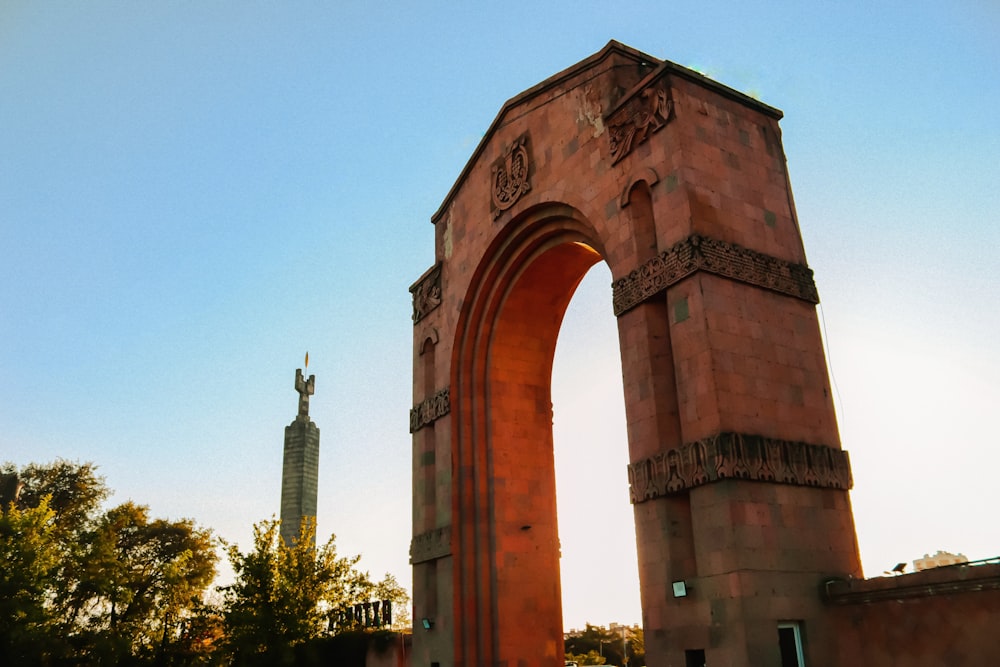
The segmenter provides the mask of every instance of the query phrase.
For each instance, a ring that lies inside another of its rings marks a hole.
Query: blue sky
[[[785,148],[807,252],[821,296],[844,447],[851,452],[856,486],[853,497],[863,562],[869,576],[941,548],[980,558],[1000,555],[1000,532],[982,517],[999,503],[994,415],[998,402],[1000,303],[996,109],[1000,107],[1000,9],[987,0],[949,2],[455,3],[7,2],[0,6],[0,458],[21,464],[63,457],[98,463],[119,500],[133,498],[161,516],[193,518],[231,540],[248,541],[251,524],[278,512],[283,427],[295,416],[294,373],[307,349],[317,384],[310,410],[322,431],[320,533],[336,532],[343,553],[363,553],[362,566],[409,581],[411,344],[409,284],[434,262],[430,219],[504,101],[603,47],[611,39],[689,67],[782,109]],[[615,332],[607,269],[599,265],[573,301],[560,345],[554,381],[566,623],[639,621]]]

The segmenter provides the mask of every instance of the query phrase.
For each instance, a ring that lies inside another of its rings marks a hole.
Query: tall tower
[[[317,507],[319,448],[320,431],[316,425],[309,417],[309,397],[314,393],[315,376],[311,375],[305,380],[301,369],[296,369],[295,389],[299,394],[298,413],[293,422],[285,427],[281,503],[281,523],[280,534],[284,542],[290,545],[298,538],[302,519],[306,517],[316,518]],[[306,355],[306,367],[309,361]]]

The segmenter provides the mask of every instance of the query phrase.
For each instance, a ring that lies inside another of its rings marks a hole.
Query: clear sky
[[[308,349],[317,385],[310,412],[322,431],[319,533],[336,533],[341,553],[362,554],[364,568],[409,582],[411,329],[409,284],[434,262],[430,219],[504,101],[615,40],[691,68],[784,110],[784,145],[810,265],[816,273],[835,383],[843,444],[853,459],[855,512],[864,567],[869,576],[943,548],[978,559],[1000,555],[998,469],[999,283],[1000,13],[992,0],[823,2],[281,2],[5,2],[0,5],[0,459],[22,464],[61,457],[98,463],[119,501],[132,498],[160,516],[192,519],[246,545],[252,523],[278,513],[283,429],[295,416],[294,372]],[[599,264],[574,298],[557,353],[554,394],[566,626],[640,621],[618,360],[607,268]]]

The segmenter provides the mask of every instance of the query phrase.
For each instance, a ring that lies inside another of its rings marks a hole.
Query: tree
[[[224,626],[219,604],[212,602],[200,602],[193,606],[178,628],[176,635],[166,648],[164,662],[168,664],[195,665],[226,665],[224,652],[219,650],[224,638]]]
[[[591,650],[584,654],[576,654],[568,652],[565,654],[566,661],[570,661],[578,663],[580,665],[606,665],[606,659],[595,650]]]
[[[365,598],[372,586],[367,575],[355,569],[360,557],[338,557],[333,535],[323,546],[315,547],[315,519],[304,519],[300,531],[300,538],[289,546],[279,536],[280,521],[262,521],[255,525],[252,549],[244,554],[236,545],[226,544],[226,552],[236,576],[234,584],[220,588],[224,595],[223,608],[226,648],[232,655],[236,664],[274,664],[290,658],[295,646],[325,634],[327,626],[327,611]]]
[[[0,515],[0,589],[0,664],[29,664],[42,661],[49,650],[47,645],[56,625],[56,618],[51,605],[53,575],[59,564],[59,552],[52,537],[55,514],[48,505],[47,498],[43,497],[37,507],[20,509],[12,502]]]
[[[575,660],[581,665],[597,665],[601,664],[624,665],[626,656],[630,667],[640,667],[645,664],[643,633],[641,629],[627,629],[625,636],[619,632],[588,624],[583,632],[567,637],[565,641],[566,660]],[[627,656],[623,653],[623,641],[628,645]]]
[[[153,655],[165,649],[176,626],[197,603],[215,575],[216,552],[210,532],[196,527],[190,520],[171,521],[160,519],[150,520],[147,507],[127,502],[107,511],[88,534],[88,548],[85,553],[84,575],[73,593],[71,607],[76,618],[83,623],[89,635],[105,646],[120,644],[119,638],[129,638],[120,649],[132,655]]]
[[[100,505],[110,494],[103,477],[99,476],[93,463],[80,463],[59,459],[52,463],[45,464],[31,463],[19,469],[10,463],[3,464],[2,473],[17,480],[21,489],[14,503],[16,509],[23,512],[45,506],[52,512],[51,522],[44,535],[50,549],[57,554],[55,567],[47,574],[46,604],[59,625],[58,636],[63,639],[72,634],[74,615],[69,606],[70,600],[80,583],[83,567],[86,562],[87,531],[92,528],[100,510]]]
[[[411,626],[411,616],[409,606],[409,595],[393,575],[386,573],[385,577],[373,586],[372,597],[378,601],[390,601],[392,612],[392,622],[389,629],[396,631],[401,631]]]
[[[79,464],[60,460],[48,465],[31,464],[19,471],[11,464],[3,465],[3,474],[16,474],[23,485],[18,500],[6,509],[0,528],[0,562],[17,563],[0,575],[0,596],[11,604],[0,606],[0,634],[17,640],[22,658],[12,664],[51,663],[60,659],[85,664],[119,664],[152,659],[163,652],[175,637],[174,626],[193,609],[214,576],[217,556],[210,532],[196,527],[191,521],[150,520],[148,508],[128,502],[101,513],[100,506],[110,493],[93,464]],[[24,639],[43,635],[41,643]]]
[[[103,477],[97,474],[97,467],[92,463],[79,463],[59,459],[49,464],[30,463],[19,471],[10,463],[4,464],[3,473],[15,474],[22,485],[17,505],[21,509],[37,507],[44,497],[48,496],[48,505],[54,513],[56,531],[61,539],[78,534],[98,515],[101,503],[111,494]]]
[[[640,628],[630,632],[628,640],[629,659],[628,663],[629,667],[644,667],[646,663],[644,640],[644,630]]]

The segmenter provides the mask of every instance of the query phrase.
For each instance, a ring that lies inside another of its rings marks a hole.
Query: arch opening
[[[588,270],[604,258],[588,224],[567,206],[551,210],[539,210],[508,227],[509,233],[497,242],[474,279],[460,319],[452,383],[458,402],[453,407],[456,431],[453,464],[457,485],[453,506],[453,547],[456,552],[456,629],[458,637],[456,662],[488,665],[507,656],[537,656],[541,664],[551,664],[563,657],[562,604],[552,422],[551,377],[557,339],[567,306]]]
[[[611,310],[611,272],[605,264],[599,263],[590,269],[579,285],[566,312],[559,335],[552,375],[553,425],[561,563],[562,603],[564,630],[583,629],[586,623],[606,626],[613,622],[631,625],[642,622],[633,508],[629,502],[626,468],[629,463],[625,409],[617,321]]]
[[[581,242],[558,242],[546,247],[516,270],[516,278],[502,300],[489,341],[487,372],[489,466],[492,480],[491,511],[493,522],[491,540],[496,560],[493,570],[498,652],[513,652],[512,642],[523,643],[514,654],[527,655],[542,650],[544,657],[558,660],[562,654],[562,619],[558,530],[552,424],[551,375],[557,339],[567,305],[584,275],[602,257],[591,247]]]

